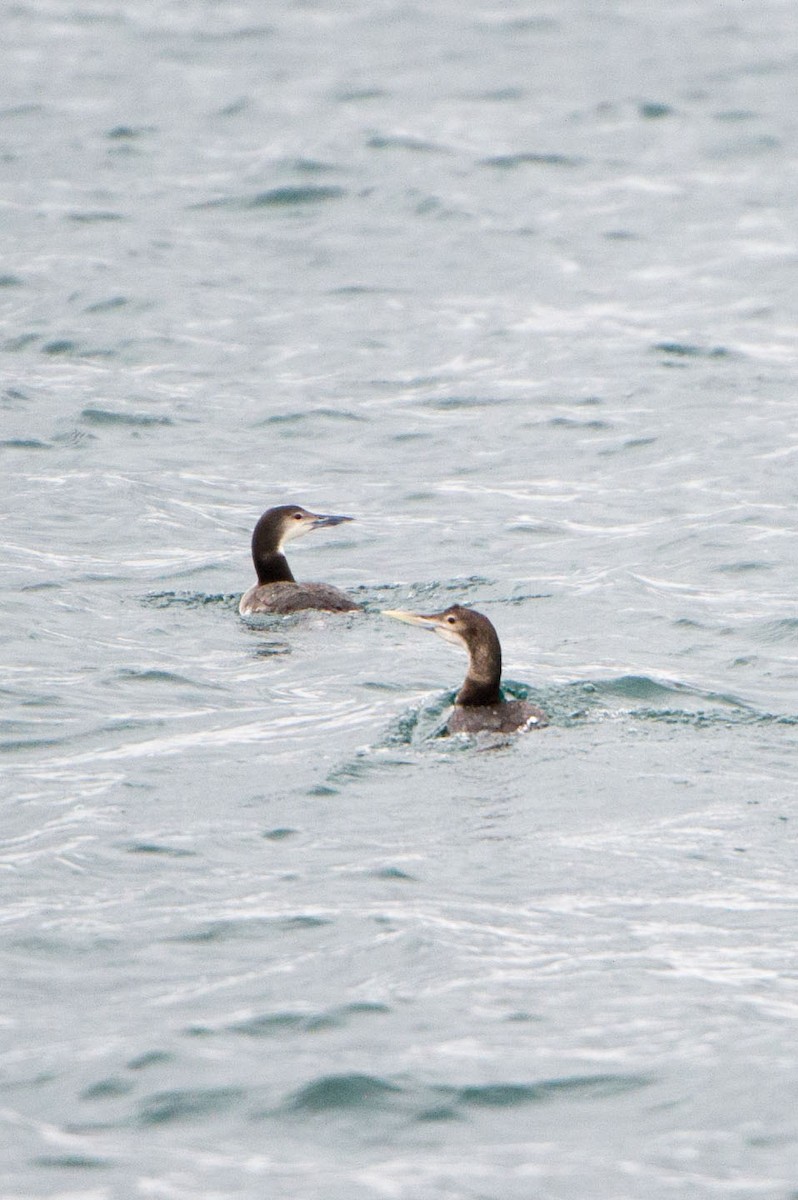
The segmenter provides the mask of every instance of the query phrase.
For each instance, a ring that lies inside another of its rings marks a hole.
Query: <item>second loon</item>
[[[501,669],[501,648],[497,633],[490,620],[480,613],[456,604],[439,613],[423,615],[401,610],[383,610],[383,615],[431,630],[447,641],[464,648],[469,656],[469,665],[465,680],[456,697],[453,711],[446,723],[450,733],[476,733],[484,731],[507,734],[545,727],[550,722],[542,709],[525,700],[504,700],[500,689]]]
[[[252,556],[258,580],[241,598],[239,609],[241,615],[265,613],[286,614],[308,609],[335,611],[352,611],[361,607],[343,592],[333,586],[321,583],[298,583],[294,578],[284,553],[285,544],[316,529],[352,521],[348,516],[315,514],[296,504],[286,504],[269,509],[261,517],[255,527],[252,538]]]

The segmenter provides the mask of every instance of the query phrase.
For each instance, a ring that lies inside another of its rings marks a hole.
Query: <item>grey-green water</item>
[[[242,3],[35,0],[4,13],[0,112],[3,388],[0,409],[2,728],[0,1191],[4,1197],[274,1197],[280,1200],[754,1200],[798,1197],[795,786],[798,745],[796,553],[796,8],[785,3],[549,4]],[[552,713],[551,728],[496,749],[433,736],[465,662],[437,640],[379,617],[380,607],[434,608],[459,600],[490,614],[503,640],[506,677]],[[294,572],[352,590],[365,612],[243,624],[235,604],[253,578],[247,543],[259,512],[286,499],[357,519],[296,544]]]

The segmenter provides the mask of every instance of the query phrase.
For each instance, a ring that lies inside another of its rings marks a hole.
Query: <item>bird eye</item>
[[[447,622],[450,624],[454,624],[456,620],[453,616],[449,616],[448,618],[447,616]]]
[[[297,520],[301,520],[302,518],[302,514],[298,512],[294,514],[294,519]]]

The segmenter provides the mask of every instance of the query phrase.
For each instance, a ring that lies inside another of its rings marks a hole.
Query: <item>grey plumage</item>
[[[288,504],[269,509],[261,516],[254,529],[252,539],[252,556],[259,581],[242,596],[239,606],[240,615],[268,613],[288,614],[307,609],[341,612],[359,609],[359,605],[344,593],[331,585],[320,583],[298,583],[294,578],[284,553],[284,544],[315,529],[352,521],[350,517],[312,513],[298,505]]]

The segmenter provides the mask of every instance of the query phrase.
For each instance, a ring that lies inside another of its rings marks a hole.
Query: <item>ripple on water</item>
[[[285,1111],[314,1113],[363,1108],[367,1110],[382,1106],[387,1100],[402,1095],[403,1089],[388,1081],[372,1075],[353,1073],[322,1077],[306,1085],[289,1098],[284,1107]]]
[[[638,106],[639,115],[644,119],[653,120],[660,119],[667,116],[673,115],[674,110],[667,104],[659,102],[649,102],[640,103]]]
[[[117,125],[108,130],[105,135],[109,140],[125,142],[135,140],[149,134],[157,132],[157,126],[141,126],[137,127],[128,125]]]
[[[757,639],[766,642],[774,642],[798,640],[798,617],[794,618],[790,617],[765,622],[755,626],[754,635]]]
[[[667,724],[682,724],[700,728],[747,724],[793,724],[798,722],[798,716],[763,712],[734,695],[703,690],[677,682],[662,682],[644,675],[628,675],[601,680],[575,681],[571,683],[532,688],[527,684],[509,679],[502,680],[502,689],[506,699],[532,700],[548,714],[551,726],[568,727],[585,723],[622,718]],[[444,717],[455,699],[456,692],[445,692],[429,702],[399,714],[374,750],[403,746],[421,748],[425,745],[452,743],[452,748],[463,749],[479,744],[479,739],[466,737],[447,739]],[[364,750],[329,774],[328,779],[334,783],[365,776],[376,764]],[[797,625],[792,637],[798,635]]]
[[[240,593],[217,594],[200,592],[184,592],[166,591],[168,592],[151,593],[141,598],[141,603],[149,607],[158,608],[168,608],[174,606],[192,608],[198,608],[210,605],[221,605],[227,607],[237,607],[240,600]]]
[[[391,1011],[387,1005],[375,1002],[356,1002],[321,1012],[305,1012],[283,1011],[258,1015],[235,1022],[225,1027],[225,1031],[253,1038],[268,1038],[287,1033],[305,1033],[345,1027],[356,1017],[385,1014]]]
[[[301,424],[320,418],[336,421],[359,423],[368,423],[368,418],[360,414],[344,409],[319,407],[298,411],[272,414],[253,423],[252,428],[259,428],[283,425]]]
[[[126,306],[129,304],[129,300],[123,296],[114,296],[107,299],[95,302],[85,308],[84,311],[88,314],[95,314],[114,311]]]
[[[174,1090],[156,1093],[143,1101],[138,1110],[138,1123],[145,1125],[156,1125],[220,1115],[231,1110],[240,1104],[247,1094],[244,1089],[233,1087],[218,1088]]]
[[[317,175],[330,173],[340,169],[336,164],[316,159],[301,157],[291,160],[287,164],[288,167],[300,173]]]
[[[413,583],[408,590],[408,602],[423,597],[433,596],[437,593],[456,593],[461,594],[477,588],[491,586],[496,582],[486,577],[473,575],[444,580],[436,580]]]
[[[582,165],[584,159],[559,153],[535,152],[522,152],[520,153],[492,156],[480,160],[479,165],[507,170],[525,166],[541,166],[574,167]]]
[[[705,690],[679,683],[662,683],[645,676],[629,676],[612,679],[578,682],[559,689],[547,689],[540,693],[542,705],[559,724],[558,714],[570,706],[572,718],[600,720],[608,716],[673,724],[690,725],[697,728],[715,727],[719,729],[731,726],[754,724],[781,724],[792,725],[798,723],[798,714],[776,714],[758,709],[735,695]],[[650,702],[642,707],[617,706],[617,700],[642,700]]]
[[[290,827],[276,827],[276,828],[266,831],[261,835],[266,839],[272,841],[283,841],[297,835],[298,831]]]
[[[557,1078],[529,1084],[506,1083],[471,1086],[454,1089],[439,1089],[443,1094],[447,1094],[452,1102],[464,1106],[508,1107],[570,1097],[589,1099],[613,1096],[641,1089],[653,1081],[648,1077],[633,1075],[603,1075]]]
[[[290,915],[262,916],[250,918],[234,918],[216,921],[198,929],[188,931],[163,939],[167,942],[190,943],[219,943],[293,931],[310,930],[333,924],[332,918],[303,913]]]
[[[559,1100],[590,1102],[641,1090],[655,1082],[650,1076],[630,1074],[606,1074],[557,1078],[527,1083],[501,1082],[462,1086],[444,1085],[401,1085],[389,1079],[369,1074],[353,1073],[322,1076],[307,1084],[288,1097],[278,1112],[298,1114],[311,1114],[394,1109],[420,1121],[467,1118],[474,1109],[504,1109],[534,1104],[553,1103]]]
[[[128,1069],[138,1071],[146,1069],[152,1066],[160,1066],[174,1061],[174,1055],[168,1052],[160,1050],[151,1050],[143,1053],[130,1060],[127,1064]]]
[[[275,1106],[251,1108],[261,1091],[233,1085],[156,1091],[137,1102],[131,1116],[138,1125],[156,1125],[207,1120],[247,1107],[250,1118],[268,1119],[346,1116],[350,1119],[370,1121],[375,1111],[419,1122],[473,1119],[477,1112],[562,1102],[591,1103],[641,1090],[655,1083],[655,1078],[643,1074],[605,1073],[534,1080],[497,1080],[468,1084],[432,1083],[403,1078],[399,1080],[366,1072],[351,1072],[320,1074],[286,1094]],[[275,1012],[225,1025],[219,1029],[191,1028],[188,1033],[233,1033],[252,1038],[270,1038],[324,1031],[363,1016],[381,1015],[391,1010],[380,1003],[354,1003],[319,1013]],[[131,1094],[136,1080],[122,1075],[103,1078],[85,1088],[80,1099],[89,1102],[113,1102]],[[159,1067],[173,1060],[173,1056],[159,1049],[142,1054],[128,1063],[128,1069],[137,1072],[150,1066]]]
[[[61,1155],[46,1155],[36,1156],[32,1161],[34,1165],[49,1168],[77,1170],[107,1169],[115,1165],[112,1160],[89,1155],[77,1154],[65,1154]]]
[[[443,411],[463,409],[477,409],[488,408],[493,409],[499,405],[511,405],[517,403],[517,397],[507,397],[456,395],[447,395],[422,398],[411,402],[411,406],[435,409]]]
[[[5,339],[2,343],[2,349],[8,352],[15,352],[23,350],[32,344],[40,340],[41,335],[32,332],[28,332]]]
[[[343,198],[346,194],[346,190],[340,186],[330,185],[302,185],[292,186],[288,185],[267,190],[256,195],[248,202],[247,207],[254,208],[287,207],[317,203]]]
[[[383,880],[392,880],[412,882],[417,881],[417,877],[396,867],[390,866],[376,869],[369,873],[375,878]]]
[[[428,140],[410,135],[398,133],[394,134],[385,134],[375,133],[368,138],[366,144],[369,149],[386,150],[397,149],[419,153],[436,154],[450,154],[451,150],[447,147]]]
[[[172,418],[164,415],[145,413],[133,413],[117,411],[96,407],[87,407],[82,410],[81,419],[90,425],[99,426],[128,426],[137,427],[170,426],[174,425]]]
[[[564,416],[555,416],[550,418],[545,422],[548,426],[556,428],[571,428],[585,430],[605,431],[614,428],[611,422],[597,418],[593,419],[582,419]]]
[[[323,203],[343,198],[347,194],[344,188],[334,185],[285,185],[265,190],[252,196],[235,196],[221,197],[189,205],[190,210],[196,211],[232,208],[244,210],[279,209],[287,209]]]
[[[722,346],[708,347],[674,341],[665,341],[653,345],[653,350],[666,355],[678,358],[710,358],[714,359],[731,357],[733,352]]]
[[[0,752],[9,753],[20,751],[29,751],[33,749],[45,749],[58,746],[64,743],[68,739],[56,738],[40,738],[20,739],[11,739],[0,742]]]
[[[100,1080],[84,1089],[81,1095],[81,1099],[91,1100],[100,1099],[111,1099],[130,1094],[135,1089],[132,1081],[117,1077],[111,1077],[106,1079]]]
[[[720,564],[714,567],[713,570],[719,573],[728,574],[741,574],[752,573],[758,571],[764,571],[773,570],[774,565],[768,562],[752,560],[743,560],[735,562]]]
[[[385,747],[419,744],[438,739],[444,735],[446,731],[443,716],[454,701],[456,692],[448,692],[437,697],[433,702],[403,712],[393,721],[379,745]],[[341,773],[358,774],[355,764],[349,764],[348,767],[340,768],[338,774],[333,774],[329,778],[337,778]]]
[[[127,219],[124,214],[115,211],[107,210],[81,210],[71,212],[67,215],[67,219],[73,222],[86,224],[99,223],[105,223],[123,221]]]
[[[615,695],[628,699],[643,700],[666,698],[671,698],[674,693],[682,691],[682,686],[678,684],[664,683],[643,675],[626,675],[615,678],[603,680],[592,685],[584,685],[594,688],[596,692],[606,696]]]
[[[205,682],[200,683],[180,674],[162,669],[148,668],[150,669],[120,668],[114,672],[114,679],[123,682],[130,682],[148,684],[154,683],[172,686],[176,685],[198,689],[205,691],[209,685]]]
[[[236,28],[218,31],[214,30],[197,30],[193,36],[197,41],[214,43],[247,40],[258,40],[272,37],[276,31],[275,26],[267,24],[241,26]]]
[[[126,853],[169,857],[174,858],[197,857],[197,852],[186,848],[172,846],[151,842],[135,842],[125,846]]]

